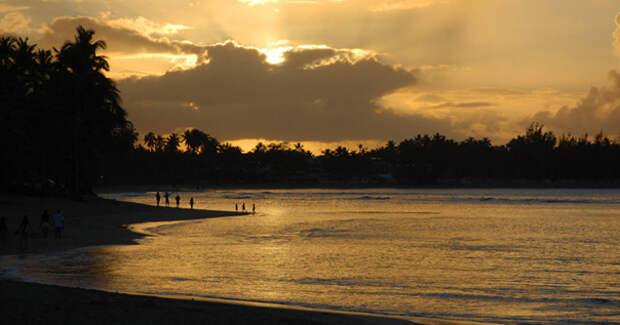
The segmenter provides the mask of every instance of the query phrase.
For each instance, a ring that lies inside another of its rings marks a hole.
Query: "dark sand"
[[[112,293],[102,291],[29,283],[0,278],[0,324],[414,324],[405,320],[392,318],[334,312],[258,306],[212,301],[197,301]],[[159,221],[170,221],[233,216],[233,212],[225,212],[155,207],[90,197],[80,202],[65,199],[9,196],[0,196],[0,216],[7,216],[9,233],[5,241],[0,238],[0,255],[21,254],[44,254],[60,250],[99,245],[134,244],[135,240],[144,236],[130,231],[127,226],[135,223]],[[39,221],[43,209],[48,209],[51,216],[60,208],[65,216],[65,229],[62,240],[54,239],[52,230],[46,239],[40,234]],[[24,214],[29,216],[34,232],[28,243],[28,248],[20,248],[19,237],[13,234]],[[446,322],[439,320],[420,318],[420,324],[464,324],[460,322]],[[0,264],[0,277],[3,271]]]

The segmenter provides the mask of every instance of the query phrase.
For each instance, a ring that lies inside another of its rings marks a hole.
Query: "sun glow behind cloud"
[[[285,60],[284,53],[293,49],[293,47],[291,46],[287,46],[285,47],[281,47],[270,49],[257,49],[261,52],[267,56],[266,61],[267,63],[272,64],[279,64],[284,62]]]
[[[138,77],[162,75],[169,71],[185,70],[193,68],[197,65],[198,60],[198,56],[194,54],[180,54],[158,53],[146,53],[138,54],[116,55],[112,52],[109,56],[111,64],[115,67],[107,75],[114,79],[122,79],[130,77]]]
[[[448,1],[424,0],[393,0],[384,2],[376,6],[371,8],[371,11],[379,12],[390,11],[404,10],[417,9],[427,7],[439,3],[445,3]]]
[[[269,3],[278,3],[278,0],[239,0],[237,1],[246,4],[250,6],[259,5],[263,5]]]
[[[122,18],[111,20],[107,20],[106,23],[110,26],[120,28],[125,28],[139,32],[146,35],[160,34],[161,35],[171,35],[176,34],[180,31],[190,29],[193,27],[177,24],[158,24],[143,17],[138,17],[136,18]]]
[[[594,6],[584,2],[577,2],[558,11],[563,0],[550,0],[543,3],[533,0],[499,2],[491,0],[238,0],[188,1],[186,6],[156,0],[147,8],[133,1],[110,0],[104,5],[91,1],[57,0],[40,2],[35,6],[22,0],[0,0],[0,31],[24,34],[44,48],[60,47],[65,40],[71,40],[77,23],[96,30],[95,38],[108,42],[108,48],[101,53],[110,59],[113,78],[160,79],[169,72],[209,68],[211,54],[205,50],[231,40],[241,49],[247,49],[255,65],[249,67],[275,71],[293,69],[302,77],[293,74],[283,83],[285,88],[306,75],[354,65],[356,74],[376,61],[408,71],[420,80],[415,86],[383,93],[371,102],[378,116],[398,115],[398,120],[390,119],[376,128],[389,135],[399,120],[409,119],[411,132],[438,132],[454,135],[490,136],[500,142],[522,130],[521,120],[530,120],[541,109],[554,116],[563,106],[574,107],[589,87],[604,84],[604,72],[618,63],[610,50],[610,34],[615,28],[614,49],[620,57],[620,15],[613,21],[609,15],[620,12],[618,0],[601,0]],[[281,107],[293,108],[304,106],[300,113],[287,118],[294,120],[302,113],[346,111],[350,107],[359,107],[359,103],[335,105],[320,85],[315,85],[316,93],[303,102],[283,103],[279,106],[269,103],[291,92],[283,92],[269,97],[261,108],[269,114]],[[224,140],[259,137],[270,139],[309,140],[322,135],[282,135],[285,131],[242,133],[248,126],[234,120],[227,128],[214,134]],[[209,114],[212,100],[223,92],[221,82],[213,84],[214,96],[200,100],[204,87],[173,101],[173,106],[184,112]],[[352,90],[350,98],[362,97],[369,86],[378,82],[373,78],[365,79],[357,76],[346,83],[361,83]],[[255,71],[234,66],[229,74],[235,76],[233,84],[255,77]],[[159,127],[159,132],[168,132],[167,127],[148,120],[141,132]],[[363,139],[374,136],[369,127],[366,133],[345,136]],[[252,90],[231,96],[234,100],[256,94]],[[216,130],[207,122],[195,126],[208,131]],[[123,96],[133,118],[135,114],[124,91]],[[314,89],[307,88],[296,97],[303,98]],[[180,105],[191,101],[201,110]],[[240,134],[223,135],[228,128]],[[571,125],[559,125],[568,131],[575,128]],[[274,116],[280,119],[287,115],[280,112]],[[578,22],[588,22],[588,28],[583,28]],[[330,141],[334,138],[322,137],[319,141]],[[552,87],[554,92],[538,92]],[[254,100],[248,106],[258,109]],[[184,128],[188,122],[178,123]]]

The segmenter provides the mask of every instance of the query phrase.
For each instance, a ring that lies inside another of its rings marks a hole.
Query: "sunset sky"
[[[340,143],[375,145],[390,139],[397,141],[423,133],[440,133],[456,139],[488,137],[500,145],[521,132],[532,121],[542,122],[557,133],[592,134],[602,131],[615,137],[620,134],[620,75],[615,72],[620,61],[620,0],[206,0],[0,0],[0,33],[27,36],[42,48],[58,47],[72,38],[79,23],[96,31],[95,38],[106,40],[111,69],[109,76],[117,80],[124,106],[139,132],[177,133],[194,126],[222,140],[251,148],[257,140],[303,142],[312,149]]]

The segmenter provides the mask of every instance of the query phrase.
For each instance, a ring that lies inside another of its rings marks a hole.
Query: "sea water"
[[[179,193],[182,207],[188,207],[188,198],[193,197],[198,209],[229,210],[256,207],[256,214],[179,222],[138,224],[133,229],[152,235],[138,241],[139,245],[105,247],[75,250],[18,265],[20,273],[41,282],[135,293],[202,298],[217,298],[392,315],[430,317],[516,324],[573,324],[620,323],[620,190],[483,189],[451,189],[271,190],[214,190]],[[101,193],[103,197],[155,205],[155,192]]]

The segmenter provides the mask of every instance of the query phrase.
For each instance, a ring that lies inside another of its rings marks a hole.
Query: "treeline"
[[[102,73],[110,68],[105,57],[97,55],[96,51],[105,47],[105,42],[93,40],[93,31],[78,27],[74,41],[68,41],[59,49],[38,49],[26,39],[0,35],[0,145],[2,149],[0,182],[6,190],[18,190],[32,186],[40,190],[69,192],[76,196],[89,189],[99,173],[97,166],[102,156],[108,153],[132,150],[137,136],[131,123],[126,118],[126,113],[120,105],[119,92],[112,81]]]
[[[121,159],[110,159],[106,164],[105,180],[107,184],[166,184],[216,186],[228,185],[333,186],[419,186],[452,185],[508,186],[537,185],[579,186],[587,185],[620,186],[620,144],[601,134],[592,137],[564,135],[558,138],[553,132],[544,130],[543,125],[534,122],[525,132],[504,145],[494,146],[489,139],[468,139],[458,142],[439,134],[418,136],[397,143],[390,141],[380,148],[369,150],[361,145],[355,149],[341,147],[325,150],[319,155],[314,155],[300,144],[291,145],[287,143],[258,144],[249,152],[245,153],[238,147],[220,143],[217,139],[197,129],[188,130],[182,135],[172,134],[165,136],[148,133],[144,138],[144,143],[138,145]]]
[[[600,134],[593,137],[557,136],[534,122],[523,134],[500,146],[493,145],[489,139],[468,139],[458,142],[439,134],[418,136],[397,143],[390,141],[380,148],[370,150],[361,146],[355,149],[340,147],[314,155],[300,144],[291,145],[284,143],[259,144],[247,153],[197,129],[187,130],[182,134],[158,135],[151,132],[139,139],[120,102],[119,92],[113,81],[103,75],[109,68],[106,58],[96,53],[106,45],[103,41],[93,39],[94,31],[78,27],[74,41],[68,41],[59,49],[38,49],[25,38],[0,36],[0,162],[0,184],[5,191],[21,191],[79,196],[96,185],[145,184],[164,184],[218,186],[385,186],[474,185],[563,184],[620,186],[620,144]]]

